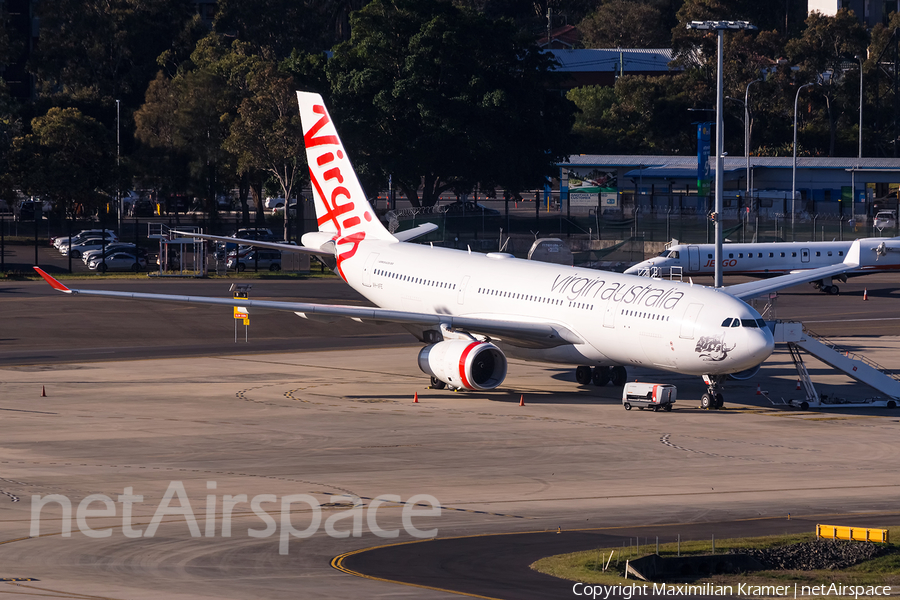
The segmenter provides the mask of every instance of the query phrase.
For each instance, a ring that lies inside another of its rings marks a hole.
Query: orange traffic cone
[[[761,388],[759,384],[757,386],[756,395],[762,395]]]
[[[801,382],[799,378],[797,381],[796,388],[794,389],[799,390],[801,389]]]
[[[519,406],[525,406],[524,397],[524,395],[521,395],[520,398]]]
[[[418,396],[417,391],[414,396],[414,403],[419,403],[418,398]]]
[[[42,390],[41,397],[46,397],[47,395],[46,396],[45,386],[42,386]]]
[[[863,300],[866,301],[868,301],[867,293],[867,289],[865,287],[864,289]]]

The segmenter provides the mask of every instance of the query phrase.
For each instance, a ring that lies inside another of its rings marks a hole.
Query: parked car
[[[890,210],[882,210],[877,213],[874,219],[873,224],[876,229],[881,230],[887,228],[892,228],[896,226],[897,218],[895,212]]]
[[[88,264],[89,269],[102,272],[111,271],[128,271],[137,272],[147,267],[147,262],[145,258],[135,256],[126,252],[121,251],[117,251],[106,257],[105,261],[99,256],[92,259]]]
[[[148,198],[139,198],[132,203],[130,214],[134,217],[152,217],[155,213],[155,205]]]
[[[217,245],[217,253],[229,253],[237,248],[241,240],[249,240],[266,241],[273,242],[278,240],[269,228],[244,228],[239,230],[231,237],[235,238],[235,242],[219,242]]]
[[[76,238],[80,240],[85,237],[89,237],[93,236],[96,237],[104,233],[104,229],[89,229],[87,230],[82,230],[72,235],[73,242]],[[62,243],[68,243],[69,237],[68,235],[63,235],[52,238],[52,245],[58,249]],[[117,236],[113,230],[108,229],[105,230],[106,234],[112,237]]]
[[[234,269],[241,272],[247,269],[254,269],[258,263],[258,268],[273,271],[277,271],[281,270],[281,252],[274,250],[257,250],[251,249],[239,255],[230,257],[225,265],[229,269]]]
[[[106,255],[109,256],[116,252],[123,252],[146,259],[148,254],[146,249],[137,247],[132,243],[126,243],[116,242],[118,243],[108,244],[106,248]],[[86,265],[92,260],[101,256],[103,249],[85,251],[82,255],[82,259]]]
[[[72,247],[74,247],[96,241],[98,242],[102,241],[100,234],[88,234],[90,235],[80,236],[72,239]],[[69,250],[69,244],[68,239],[59,245],[58,250],[64,256],[68,254]],[[105,238],[107,245],[117,243],[119,238],[114,234],[110,234]],[[96,247],[102,247],[99,243]],[[80,256],[80,251],[79,254],[74,256]]]
[[[285,199],[282,197],[276,197],[274,198],[265,198],[264,203],[264,208],[267,210],[272,210],[279,207],[283,208],[285,204]]]
[[[103,249],[105,246],[109,246],[114,240],[98,238],[88,238],[77,244],[73,244],[71,248],[67,245],[62,246],[60,250],[63,255],[65,256],[69,255],[74,258],[81,258],[83,252],[91,250]]]

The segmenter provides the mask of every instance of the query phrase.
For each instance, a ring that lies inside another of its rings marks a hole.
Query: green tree
[[[385,184],[388,174],[414,205],[433,206],[442,192],[451,189],[470,189],[479,182],[484,188],[497,184],[513,191],[539,185],[567,149],[572,121],[570,103],[549,89],[551,78],[549,59],[523,38],[509,21],[492,22],[478,14],[441,0],[376,0],[352,16],[353,34],[350,42],[339,45],[326,69],[333,93],[333,114],[369,190],[375,182]]]
[[[822,148],[827,145],[827,156],[835,156],[838,139],[838,129],[853,129],[858,105],[858,70],[854,69],[854,76],[845,76],[845,63],[852,61],[858,56],[865,57],[869,40],[867,31],[851,10],[841,9],[833,16],[825,16],[817,12],[811,13],[807,19],[805,29],[800,37],[790,40],[785,47],[789,60],[800,67],[798,81],[819,83],[816,90],[819,102],[824,101],[826,118],[809,118],[807,127],[818,131],[818,147]],[[845,144],[842,154],[853,147]]]
[[[118,0],[114,2],[95,0],[48,0],[37,4],[40,43],[35,47],[34,68],[40,93],[52,96],[61,95],[108,105],[116,99],[120,99],[130,106],[138,104],[144,91],[157,70],[157,57],[176,46],[181,35],[197,25],[190,4],[179,0]]]
[[[52,108],[44,115],[31,121],[32,132],[14,139],[12,144],[11,167],[23,192],[55,201],[70,213],[72,202],[84,205],[88,209],[95,208],[109,193],[115,182],[116,168],[111,134],[101,123],[73,108]]]
[[[237,159],[237,169],[242,173],[257,169],[270,175],[278,182],[285,200],[285,223],[284,240],[289,239],[289,201],[293,196],[306,168],[303,133],[296,98],[296,86],[292,77],[281,71],[271,62],[260,63],[248,76],[249,95],[243,99],[224,145]]]
[[[578,27],[582,34],[582,44],[588,48],[662,48],[668,46],[671,35],[665,24],[664,18],[660,10],[651,4],[640,0],[610,0],[605,2],[595,11],[582,20]]]

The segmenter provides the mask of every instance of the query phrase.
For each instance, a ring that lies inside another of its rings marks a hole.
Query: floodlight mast
[[[716,164],[715,221],[715,281],[713,285],[717,288],[722,287],[722,282],[723,204],[724,139],[723,118],[724,93],[723,88],[723,39],[725,30],[757,30],[755,26],[746,21],[692,21],[686,25],[687,29],[716,31],[718,36],[717,55],[717,93],[716,116]]]

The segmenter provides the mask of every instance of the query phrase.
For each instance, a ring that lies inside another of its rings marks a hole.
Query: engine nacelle
[[[745,381],[743,380],[748,380],[755,376],[760,370],[760,365],[735,373],[729,374],[729,377],[734,380]]]
[[[418,365],[423,372],[443,381],[452,387],[473,390],[490,390],[499,386],[504,380],[507,373],[507,359],[501,350],[492,343],[469,340],[448,340],[425,346],[418,355]]]

